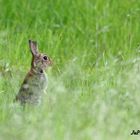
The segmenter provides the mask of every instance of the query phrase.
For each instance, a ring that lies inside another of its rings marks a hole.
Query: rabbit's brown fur
[[[30,70],[27,74],[25,78],[17,95],[15,100],[20,102],[22,105],[27,103],[30,104],[39,104],[41,100],[42,96],[43,93],[46,88],[48,83],[47,76],[45,72],[45,70],[50,64],[51,66],[51,61],[49,57],[47,55],[40,53],[39,52],[37,46],[37,42],[29,40],[29,45],[32,55],[31,69]]]

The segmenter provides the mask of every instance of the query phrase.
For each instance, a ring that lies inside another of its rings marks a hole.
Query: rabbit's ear
[[[29,45],[31,52],[33,56],[37,56],[39,54],[38,50],[37,43],[36,41],[29,40]]]

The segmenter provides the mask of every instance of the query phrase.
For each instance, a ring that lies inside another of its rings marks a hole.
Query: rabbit
[[[22,105],[29,104],[36,105],[41,103],[42,98],[43,94],[47,87],[48,83],[47,75],[46,75],[45,71],[51,64],[52,66],[52,62],[51,60],[48,56],[44,54],[39,52],[38,49],[37,42],[35,41],[29,40],[29,47],[32,54],[32,59],[30,71],[27,74],[25,78],[17,95],[16,96],[15,101],[21,102],[19,103]]]

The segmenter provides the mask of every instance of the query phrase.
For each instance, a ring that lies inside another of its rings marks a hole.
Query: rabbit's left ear
[[[33,56],[37,56],[39,54],[38,50],[37,43],[36,41],[29,40],[29,45],[31,52]]]

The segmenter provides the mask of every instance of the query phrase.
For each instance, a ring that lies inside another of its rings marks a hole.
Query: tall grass
[[[139,130],[140,113],[139,108],[140,104],[139,99],[139,93],[140,89],[139,84],[140,79],[139,68],[140,60],[139,56],[140,42],[140,27],[139,23],[140,15],[140,2],[135,0],[119,0],[115,1],[107,0],[77,0],[73,1],[69,0],[28,0],[20,1],[0,0],[0,140],[39,140],[89,140],[110,140],[114,139],[116,140],[133,139],[134,137],[139,140],[139,136],[130,135],[132,130]],[[52,68],[48,70],[49,84],[48,90],[41,107],[29,108],[23,111],[19,104],[14,104],[13,100],[19,89],[21,83],[25,75],[28,71],[30,67],[31,55],[29,51],[28,44],[29,39],[37,40],[41,51],[47,53],[52,59],[54,64]]]

